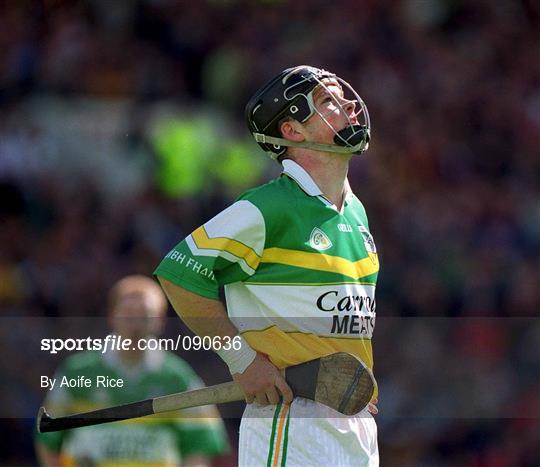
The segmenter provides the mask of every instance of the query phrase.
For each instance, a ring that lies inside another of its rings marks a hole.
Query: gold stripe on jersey
[[[278,248],[268,248],[263,251],[263,255],[260,261],[264,263],[274,263],[321,271],[341,274],[356,279],[376,273],[379,269],[378,255],[369,253],[369,257],[356,261],[351,261],[341,257],[318,253]]]
[[[202,249],[208,249],[220,251],[225,251],[237,257],[243,259],[254,271],[258,267],[260,260],[260,256],[251,248],[236,240],[224,237],[210,238],[202,225],[191,234],[197,248]]]
[[[320,336],[315,334],[298,331],[284,331],[274,325],[262,330],[251,330],[240,332],[246,340],[256,351],[269,355],[270,360],[279,368],[283,368],[301,363],[337,352],[347,352],[361,359],[369,368],[373,367],[371,338],[356,337],[341,337]]]

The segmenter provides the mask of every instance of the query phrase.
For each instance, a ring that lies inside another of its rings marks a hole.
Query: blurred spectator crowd
[[[248,137],[243,120],[243,105],[257,87],[285,67],[304,63],[329,69],[351,83],[367,103],[372,123],[372,144],[367,154],[351,164],[349,181],[367,209],[382,263],[378,293],[378,319],[397,318],[402,326],[382,326],[375,339],[376,362],[380,356],[381,410],[380,437],[382,465],[499,467],[536,465],[540,458],[540,322],[540,150],[540,6],[532,0],[506,1],[341,0],[334,2],[315,0],[209,0],[196,2],[165,0],[21,0],[0,3],[0,318],[17,316],[49,318],[104,315],[105,292],[118,277],[132,273],[150,274],[165,253],[193,229],[229,204],[243,190],[280,172]],[[490,390],[498,406],[513,410],[484,412],[481,419],[434,416],[428,424],[409,415],[384,419],[384,410],[416,397],[409,407],[441,405],[446,415],[455,399],[439,400],[445,388],[411,384],[410,366],[434,374],[463,365],[479,379],[459,392],[478,405]],[[12,459],[30,460],[30,452],[17,452],[14,443],[9,451]],[[442,334],[431,327],[439,318],[449,323]]]

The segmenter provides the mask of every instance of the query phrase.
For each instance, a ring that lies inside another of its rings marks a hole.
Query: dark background
[[[0,454],[3,465],[33,465],[31,418],[43,396],[38,375],[47,374],[60,362],[39,352],[39,338],[69,332],[69,317],[104,317],[106,291],[117,278],[132,273],[149,274],[175,243],[227,205],[246,188],[265,181],[280,171],[249,138],[243,119],[243,105],[256,88],[286,66],[308,64],[329,69],[351,83],[367,103],[372,121],[372,144],[367,154],[351,163],[349,182],[367,209],[381,261],[375,341],[376,372],[381,388],[379,438],[382,466],[534,466],[540,462],[540,280],[540,6],[533,0],[244,1],[100,0],[0,1],[0,331],[3,373]],[[184,355],[211,385],[227,377],[221,362],[203,352]],[[181,326],[169,313],[168,334],[179,333]],[[224,409],[232,437],[239,421]]]

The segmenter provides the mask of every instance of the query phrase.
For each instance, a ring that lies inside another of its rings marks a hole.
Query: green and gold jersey
[[[215,456],[227,452],[229,448],[223,423],[215,407],[209,406],[147,417],[51,433],[36,434],[36,440],[61,455],[61,465],[68,466],[80,465],[105,466],[177,466],[189,455]],[[89,351],[73,355],[66,360],[56,373],[56,384],[45,400],[45,406],[50,413],[56,416],[92,410],[109,406],[123,404],[162,395],[202,387],[201,381],[188,364],[172,353],[160,351],[146,351],[143,362],[136,367],[128,368],[119,361],[118,354],[113,352],[102,353]],[[123,388],[106,388],[95,385],[97,376],[111,379],[123,379]],[[91,387],[76,387],[82,375],[92,381]]]
[[[257,351],[267,354],[275,366],[285,367],[339,351],[349,352],[361,358],[369,367],[373,367],[371,340],[375,323],[375,288],[379,267],[376,246],[370,233],[364,207],[349,188],[341,211],[328,201],[314,181],[301,166],[290,160],[284,160],[284,173],[278,179],[243,194],[234,204],[200,227],[168,253],[156,270],[155,274],[202,296],[217,299],[220,286],[224,286],[228,314],[247,342]]]

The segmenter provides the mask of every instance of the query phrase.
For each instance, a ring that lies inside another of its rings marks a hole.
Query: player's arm
[[[192,331],[199,336],[222,337],[233,337],[238,335],[238,331],[227,315],[224,305],[218,300],[207,298],[185,289],[162,277],[158,277],[161,284],[171,304],[179,316]],[[260,405],[277,404],[280,398],[279,394],[283,395],[284,402],[292,402],[292,391],[279,371],[264,355],[256,353],[247,367],[242,371],[232,373],[233,379],[239,383],[246,397],[246,401],[250,403],[256,400]],[[241,348],[238,352],[248,354],[249,348]],[[242,346],[248,346],[247,342],[242,340]]]
[[[258,267],[264,248],[266,235],[265,220],[260,209],[248,200],[240,200],[197,229],[167,254],[154,273],[159,279],[172,305],[178,314],[193,332],[200,336],[221,337],[234,337],[238,335],[238,330],[228,318],[225,308],[219,300],[219,288],[227,284],[245,280],[252,276]],[[278,403],[278,388],[288,402],[292,397],[290,389],[276,367],[270,363],[265,356],[254,352],[245,340],[241,339],[242,344],[239,350],[228,350],[223,347],[216,351],[227,364],[235,380],[239,382],[249,403],[255,399],[261,404]]]

